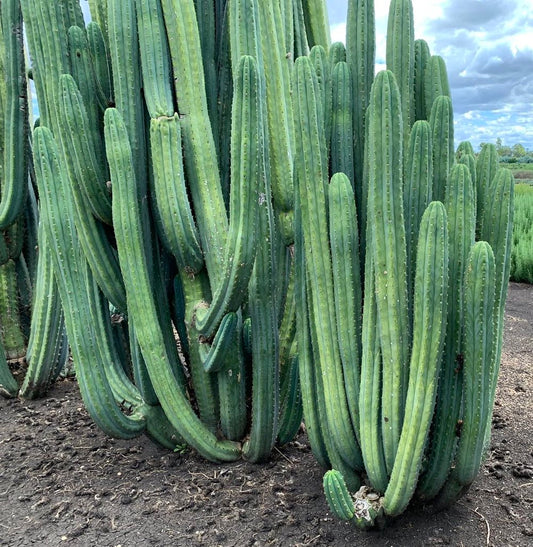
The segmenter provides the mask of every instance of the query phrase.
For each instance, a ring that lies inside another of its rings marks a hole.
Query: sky
[[[533,11],[531,7],[532,0],[412,0],[415,20],[415,38],[423,38],[428,42],[432,54],[440,55],[446,60],[454,108],[456,145],[463,140],[470,140],[476,150],[481,142],[495,142],[499,136],[508,147],[518,143],[533,151]],[[374,0],[376,16],[376,71],[385,68],[385,52],[386,28],[389,0]],[[348,0],[327,0],[333,41],[344,41],[346,16]],[[87,0],[82,0],[82,5],[88,14]]]
[[[463,140],[470,140],[476,150],[481,142],[495,142],[499,136],[508,147],[518,143],[533,151],[533,13],[531,0],[413,0],[415,27],[415,38],[424,38],[428,43],[432,54],[440,55],[446,60],[454,107],[455,139],[456,145]],[[376,16],[376,71],[385,68],[385,47],[387,19],[389,0],[374,0]],[[333,41],[344,41],[346,16],[348,0],[327,0]]]

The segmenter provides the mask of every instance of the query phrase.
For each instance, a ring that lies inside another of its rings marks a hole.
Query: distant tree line
[[[518,143],[512,146],[504,145],[501,138],[498,138],[495,143],[497,151],[499,155],[501,163],[533,163],[533,150],[526,149],[522,144]],[[485,143],[480,143],[480,149],[481,149]]]

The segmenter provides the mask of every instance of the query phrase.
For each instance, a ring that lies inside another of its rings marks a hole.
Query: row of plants
[[[511,259],[511,279],[518,282],[524,282],[533,284],[533,186],[526,184],[517,184],[515,187],[515,203],[512,252]]]
[[[93,420],[110,435],[129,439],[144,433],[170,449],[186,444],[211,461],[266,460],[275,444],[291,441],[304,419],[312,451],[325,470],[324,490],[333,513],[364,529],[403,512],[414,497],[445,508],[467,490],[477,474],[489,445],[491,417],[502,347],[503,312],[509,278],[514,182],[510,171],[499,168],[496,146],[487,144],[476,158],[469,142],[454,149],[453,112],[445,64],[422,40],[415,40],[411,0],[391,1],[387,39],[387,70],[375,74],[374,2],[349,1],[346,44],[331,44],[324,0],[91,0],[92,21],[86,26],[78,0],[5,0],[1,3],[5,84],[3,93],[4,137],[0,216],[9,281],[3,282],[1,322],[7,356],[12,358],[7,325],[12,321],[28,341],[26,377],[20,387],[5,360],[0,363],[0,384],[5,395],[42,396],[63,366],[70,349],[82,398]],[[28,119],[22,22],[25,26],[40,117],[34,124]]]

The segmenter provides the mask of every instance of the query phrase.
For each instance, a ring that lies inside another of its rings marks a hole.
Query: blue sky
[[[499,136],[505,145],[523,144],[527,148],[533,150],[533,13],[531,0],[413,0],[415,23],[415,37],[425,39],[428,43],[432,53],[443,56],[447,64],[455,116],[455,141],[470,140],[476,149],[480,142],[495,142]],[[378,70],[385,67],[385,52],[386,24],[389,0],[375,0],[377,48],[376,61]],[[344,40],[346,15],[348,0],[327,0],[333,40]]]
[[[520,143],[533,151],[533,11],[531,7],[532,0],[413,0],[415,23],[415,37],[425,39],[428,43],[432,53],[442,55],[447,63],[455,116],[455,141],[470,140],[476,149],[480,142],[495,142],[498,137],[508,146]],[[377,70],[385,67],[386,22],[390,0],[374,0],[376,14]],[[348,0],[327,0],[333,39],[343,41],[345,36],[345,24]],[[88,12],[86,0],[81,3]]]

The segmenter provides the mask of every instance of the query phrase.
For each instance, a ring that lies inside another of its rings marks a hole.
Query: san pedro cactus
[[[5,73],[23,75],[20,8],[23,13],[41,122],[31,135],[39,206],[38,256],[25,256],[37,240],[36,195],[25,173],[27,124],[21,111],[3,109],[4,166],[0,194],[0,278],[6,294],[14,292],[13,272],[33,272],[35,295],[29,341],[29,368],[22,395],[40,395],[58,371],[66,352],[66,330],[83,399],[95,422],[110,435],[128,438],[144,433],[169,448],[185,442],[210,461],[265,460],[276,442],[288,442],[298,429],[303,414],[312,451],[325,470],[324,492],[334,514],[364,529],[403,512],[414,497],[443,507],[453,502],[476,478],[490,439],[490,423],[501,354],[503,314],[509,270],[513,196],[512,175],[497,169],[493,147],[486,147],[476,161],[467,142],[454,151],[452,106],[444,61],[414,36],[411,0],[391,1],[387,41],[387,69],[374,76],[374,1],[349,1],[347,45],[330,44],[325,1],[261,0],[91,0],[92,22],[85,28],[78,0],[2,2],[3,62]],[[25,94],[23,81],[12,76],[0,88],[2,106]],[[0,347],[0,392],[14,396],[18,389]],[[21,239],[23,221],[32,237]],[[15,317],[3,299],[0,310]],[[19,31],[5,36],[9,24]]]
[[[332,134],[322,131],[329,123],[318,119],[328,112],[321,79],[327,70],[314,54],[311,72],[304,58],[297,61],[294,89],[298,199],[302,214],[296,215],[295,254],[300,280],[297,303],[304,419],[309,421],[311,446],[320,464],[330,468],[323,479],[326,497],[333,513],[363,529],[378,523],[383,515],[390,518],[401,514],[415,497],[440,508],[453,502],[468,487],[478,472],[489,442],[491,411],[501,351],[502,307],[508,275],[512,193],[506,173],[496,173],[490,148],[474,163],[472,147],[464,143],[456,153],[453,144],[453,112],[444,60],[431,54],[426,42],[413,40],[411,1],[392,1],[389,24],[387,69],[375,76],[363,120],[358,101],[351,107],[354,137],[350,142],[340,122],[351,108],[342,106],[342,61],[329,68],[337,74],[330,87],[334,101]],[[345,94],[364,98],[368,88],[357,63],[363,51],[373,51],[373,31],[357,32],[366,2],[350,3],[347,61],[353,72],[352,87],[345,82]],[[355,171],[354,206],[340,209],[340,180],[350,180]],[[354,230],[360,233],[359,261],[351,253]],[[346,351],[344,319],[349,318],[352,346]],[[347,460],[349,444],[361,454],[355,465]],[[350,159],[352,148],[356,166],[338,160],[338,150],[349,150],[343,157]],[[342,312],[334,289],[339,281],[343,282]],[[364,162],[356,164],[361,141],[364,145]],[[483,330],[483,336],[472,337],[474,323]],[[358,473],[363,475],[366,485],[359,489]],[[358,517],[358,507],[372,510]],[[352,275],[358,261],[360,276]],[[329,231],[321,217],[329,218]],[[346,354],[353,358],[345,368]],[[351,421],[344,419],[347,408]],[[484,242],[475,242],[476,233]]]

